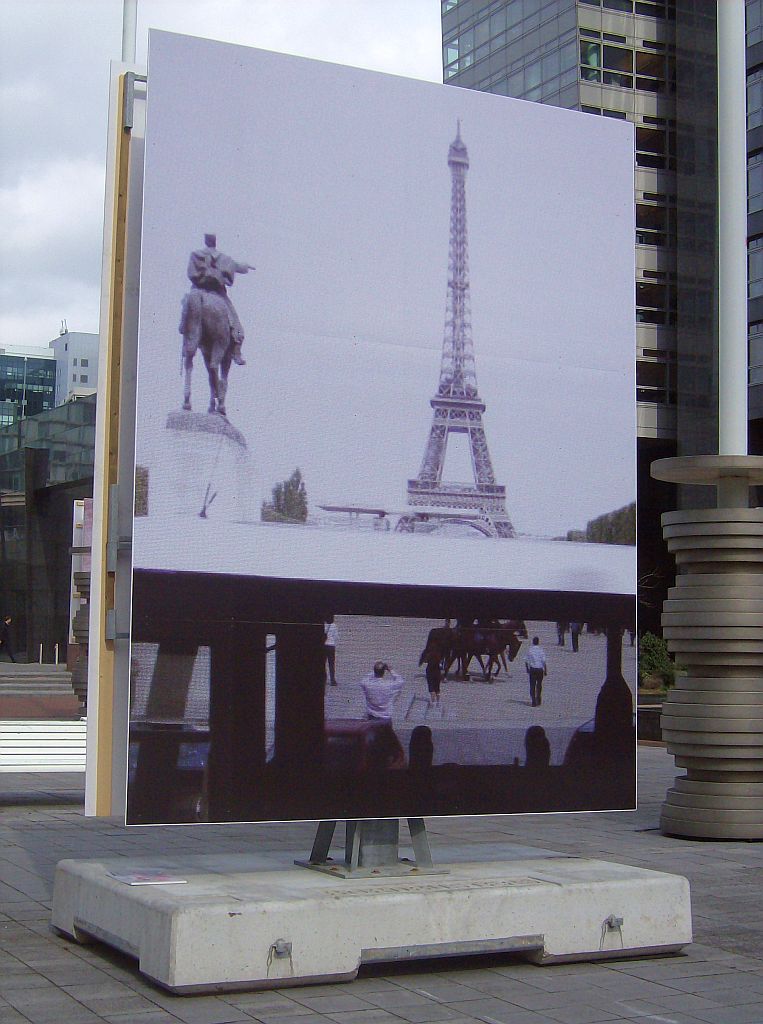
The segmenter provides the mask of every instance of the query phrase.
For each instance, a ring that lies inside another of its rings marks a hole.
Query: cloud
[[[93,333],[98,333],[99,300],[100,290],[97,284],[85,284],[67,281],[52,276],[38,280],[36,294],[31,295],[27,304],[18,301],[10,308],[8,290],[4,286],[0,293],[0,344],[30,346],[38,345],[46,347],[48,342],[58,336],[61,321],[66,319],[69,329]]]
[[[14,266],[30,267],[44,264],[52,246],[64,243],[66,250],[81,258],[81,248],[91,246],[101,227],[104,190],[104,168],[96,160],[63,158],[49,163],[38,174],[23,176],[15,186],[0,188],[0,216],[4,224],[4,241],[14,256]],[[69,271],[77,275],[76,266],[70,266]]]
[[[324,60],[435,81],[442,81],[439,41],[440,13],[437,0],[387,0],[383,3],[372,3],[359,0],[232,0],[212,6],[199,0],[140,0],[138,29],[138,59],[145,59],[145,33],[148,26]]]
[[[97,160],[77,158],[52,161],[38,170],[24,175],[16,184],[0,188],[0,220],[3,224],[2,282],[0,286],[3,314],[0,320],[0,343],[39,344],[53,336],[62,316],[70,319],[70,329],[97,330],[104,192],[104,168]],[[41,336],[33,335],[45,323]]]
[[[121,58],[121,0],[2,0],[0,7],[0,135],[3,139],[3,158],[0,162],[0,213],[4,226],[1,285],[0,343],[44,344],[56,334],[62,316],[68,318],[70,330],[97,330],[99,300],[109,72],[109,62]],[[145,63],[147,30],[152,27],[410,76],[441,81],[438,0],[215,0],[138,0],[137,60]]]

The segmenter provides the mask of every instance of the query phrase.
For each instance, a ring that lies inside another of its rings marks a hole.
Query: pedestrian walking
[[[530,647],[527,652],[525,663],[529,678],[531,703],[532,707],[540,706],[542,701],[542,682],[547,673],[547,665],[545,653],[540,645],[538,636],[534,636]]]
[[[429,701],[430,707],[440,704],[440,691],[443,675],[441,661],[438,652],[432,652],[427,657],[425,673],[426,677],[429,696]]]
[[[339,632],[333,614],[327,616],[324,625],[324,683],[333,686],[337,686],[336,673],[336,649],[339,638]]]
[[[556,623],[557,637],[557,642],[558,646],[565,647],[566,634],[570,627],[568,622],[560,621]]]
[[[570,629],[571,643],[572,651],[577,653],[579,649],[579,641],[580,633],[582,632],[583,624],[579,622],[571,622]]]
[[[0,652],[7,654],[11,662],[16,662],[15,652],[11,637],[11,631],[12,617],[7,614],[0,625]]]

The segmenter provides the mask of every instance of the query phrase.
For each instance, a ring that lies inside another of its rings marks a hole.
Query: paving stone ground
[[[493,858],[508,844],[538,847],[685,874],[692,886],[695,940],[685,955],[542,967],[503,957],[378,966],[348,984],[186,997],[169,995],[143,980],[132,960],[101,945],[81,946],[51,932],[49,922],[54,867],[58,859],[131,856],[179,850],[198,853],[305,849],[310,850],[312,825],[194,826],[126,830],[111,820],[84,818],[82,807],[82,775],[0,775],[0,1024],[86,1024],[93,1021],[120,1024],[219,1024],[255,1020],[265,1024],[416,1024],[443,1021],[454,1024],[763,1024],[763,843],[685,841],[658,833],[659,806],[676,770],[663,747],[640,746],[638,811],[629,813],[440,819],[427,823],[436,860],[438,848],[469,841]]]

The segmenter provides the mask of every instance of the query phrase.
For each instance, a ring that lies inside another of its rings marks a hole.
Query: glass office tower
[[[53,354],[39,349],[12,347],[0,347],[0,427],[10,424],[23,417],[36,415],[54,407],[56,365]]]
[[[443,67],[445,83],[576,109],[592,115],[631,120],[635,127],[635,238],[636,350],[639,468],[639,577],[664,579],[672,570],[660,537],[659,513],[679,503],[707,503],[711,496],[702,488],[681,495],[649,478],[649,463],[662,456],[717,451],[716,168],[716,44],[715,3],[703,0],[442,0]],[[750,451],[763,453],[763,0],[747,0],[750,318]],[[658,586],[645,613],[645,622],[653,621],[661,599]],[[585,258],[585,238],[575,258]]]

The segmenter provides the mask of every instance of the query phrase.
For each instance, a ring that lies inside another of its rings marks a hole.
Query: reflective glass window
[[[748,129],[760,126],[763,122],[763,71],[759,70],[748,77],[747,82],[747,125]]]
[[[638,244],[649,245],[665,245],[667,226],[667,212],[664,207],[641,204],[636,204],[636,240]]]
[[[474,44],[478,47],[488,42],[491,34],[490,29],[490,19],[486,19],[476,24],[474,31]]]
[[[574,41],[563,46],[560,51],[560,61],[562,70],[568,70],[574,68],[576,63],[576,47]]]
[[[763,238],[758,238],[750,241],[748,249],[748,265],[749,297],[752,298],[763,296]]]
[[[759,153],[748,160],[748,212],[753,213],[763,210],[763,154]]]
[[[535,61],[527,66],[525,70],[525,87],[527,91],[540,85],[541,79],[541,65],[540,61]]]
[[[560,54],[559,50],[555,50],[550,53],[545,55],[542,59],[542,77],[545,82],[557,76],[561,72],[560,61]]]
[[[601,67],[601,45],[597,43],[581,40],[580,47],[580,54],[581,64],[591,67]]]
[[[625,48],[608,45],[604,45],[603,50],[603,67],[607,69],[633,74],[633,51]]]

